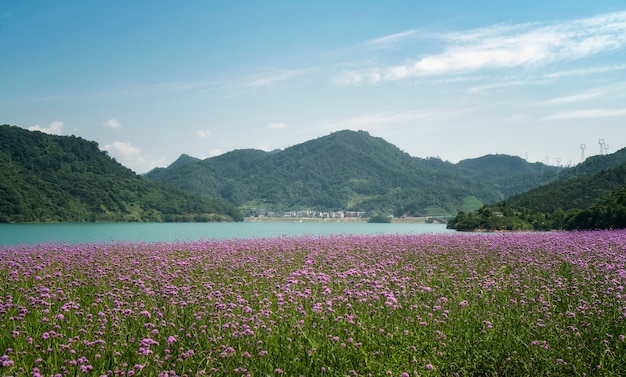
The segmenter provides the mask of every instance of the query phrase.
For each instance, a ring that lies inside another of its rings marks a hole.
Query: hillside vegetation
[[[118,163],[98,148],[97,143],[72,136],[56,136],[2,124],[0,133],[0,222],[82,222],[105,221],[205,221],[242,220],[242,215],[235,207],[217,200],[163,187],[140,176]]]
[[[626,148],[609,155],[591,157],[581,164],[561,172],[557,180],[548,184],[513,196],[505,200],[483,207],[476,211],[462,211],[449,223],[449,227],[459,230],[539,230],[562,229],[605,229],[626,227]]]
[[[455,215],[460,209],[473,210],[485,203],[494,203],[507,197],[551,181],[556,177],[557,169],[541,164],[530,164],[518,157],[495,155],[467,160],[454,164],[434,158],[425,159],[413,157],[382,139],[363,131],[341,131],[279,151],[238,150],[200,161],[194,161],[185,155],[167,168],[156,169],[145,175],[148,179],[164,183],[189,192],[217,198],[244,209],[255,207],[274,211],[307,209],[316,210],[346,210],[365,211],[370,215],[418,216],[423,215]]]

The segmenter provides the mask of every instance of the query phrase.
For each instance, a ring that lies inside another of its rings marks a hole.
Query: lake
[[[0,224],[0,245],[30,244],[51,242],[58,243],[91,243],[125,241],[164,242],[190,241],[212,239],[262,238],[283,236],[326,235],[350,235],[411,234],[434,233],[453,233],[455,230],[447,230],[445,224],[413,224],[403,223],[379,224],[375,223],[325,222],[242,222],[238,223],[118,223],[44,224]]]

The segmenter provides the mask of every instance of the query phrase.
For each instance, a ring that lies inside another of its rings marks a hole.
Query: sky
[[[452,163],[489,154],[506,154],[552,165],[576,165],[585,157],[626,148],[626,0],[570,1],[403,1],[291,0],[243,1],[217,0],[189,1],[0,0],[0,123],[61,135],[74,135],[95,142],[119,162],[138,173],[169,165],[183,153],[203,159],[237,149],[282,149],[341,130],[365,130],[418,158],[437,157]]]

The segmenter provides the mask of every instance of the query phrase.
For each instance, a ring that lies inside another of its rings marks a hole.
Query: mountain
[[[199,221],[242,220],[242,214],[231,205],[207,197],[203,197],[164,187],[137,175],[117,162],[99,149],[97,143],[72,136],[56,136],[2,124],[0,133],[0,222],[77,222],[100,221]]]
[[[583,209],[590,206],[600,199],[626,183],[626,164],[618,167],[604,170],[599,173],[576,177],[571,177],[559,180],[553,183],[513,196],[507,200],[508,206],[518,207],[522,207],[541,212],[551,213],[560,208],[566,211],[572,209]]]
[[[534,163],[530,164],[520,157],[505,155],[487,155],[479,158],[462,160],[455,167],[460,170],[461,175],[474,179],[486,181],[505,198],[525,191],[532,187],[548,183],[555,179],[558,168],[547,166],[541,163]]]
[[[571,216],[567,221],[564,227],[568,229],[619,229],[626,228],[626,185],[623,185],[602,198],[592,206]]]
[[[493,230],[513,229],[526,230],[573,229],[592,229],[621,228],[626,226],[626,147],[610,155],[592,156],[577,166],[559,172],[558,178],[550,183],[512,196],[504,201],[484,207],[473,213],[460,212],[447,226],[459,230],[474,230],[478,229]]]
[[[200,159],[190,156],[186,154],[182,154],[178,159],[168,166],[168,168],[173,168],[201,161]]]
[[[366,211],[372,214],[417,215],[452,215],[462,208],[475,209],[485,203],[494,203],[508,196],[548,182],[556,176],[557,168],[538,164],[529,164],[523,160],[507,156],[491,156],[455,164],[432,158],[425,159],[413,157],[391,144],[364,131],[349,131],[345,130],[299,144],[280,151],[268,152],[250,149],[238,150],[200,161],[153,170],[145,177],[190,192],[219,198],[241,208],[265,208],[273,211],[306,209],[319,210],[353,210]]]

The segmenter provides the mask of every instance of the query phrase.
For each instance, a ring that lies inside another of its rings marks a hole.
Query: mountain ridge
[[[512,196],[501,202],[482,207],[477,211],[468,213],[460,212],[449,222],[448,227],[459,230],[527,230],[598,229],[621,228],[626,227],[626,147],[608,155],[592,156],[577,166],[562,171],[555,181]]]
[[[398,215],[423,215],[429,213],[429,209],[436,209],[442,214],[452,215],[462,207],[467,197],[476,197],[482,202],[493,202],[503,199],[506,195],[550,181],[556,174],[557,168],[523,162],[527,169],[521,179],[515,171],[506,176],[516,180],[518,186],[511,188],[501,181],[494,190],[479,168],[469,166],[472,159],[465,160],[465,169],[441,159],[414,157],[381,138],[372,136],[366,131],[341,130],[272,153],[251,149],[237,150],[182,166],[154,169],[146,177],[187,191],[219,198],[239,207],[258,207],[267,206],[278,210],[299,209],[354,209]]]
[[[233,206],[208,198],[204,198],[177,190],[167,189],[136,174],[113,159],[106,152],[99,149],[97,143],[73,136],[50,135],[37,131],[30,131],[14,126],[0,125],[0,170],[3,174],[0,178],[0,222],[66,222],[129,221],[213,221],[242,220],[241,213]]]

